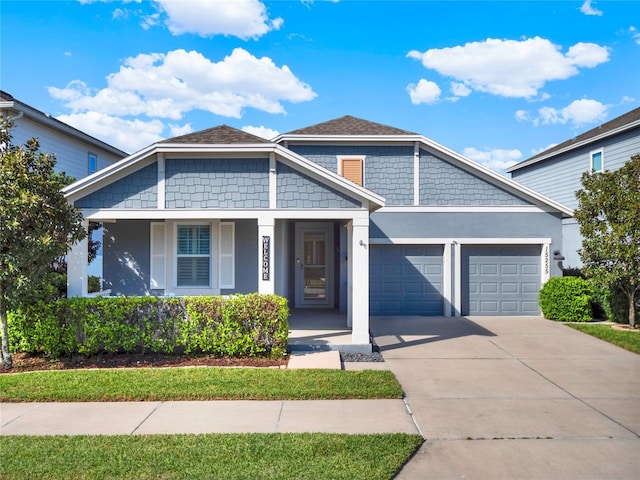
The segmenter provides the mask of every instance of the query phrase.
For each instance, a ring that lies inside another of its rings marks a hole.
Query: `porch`
[[[294,351],[339,351],[349,353],[366,353],[371,352],[371,344],[352,344],[352,329],[347,326],[347,314],[335,309],[291,309],[289,321],[289,350]]]

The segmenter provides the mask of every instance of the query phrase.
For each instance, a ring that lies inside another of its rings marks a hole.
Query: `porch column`
[[[352,330],[352,344],[369,344],[370,339],[369,332],[369,217],[364,218],[354,218],[348,227],[349,243],[349,254],[350,260],[349,264],[348,281],[349,288],[348,295],[348,324]]]
[[[88,292],[88,236],[86,238],[72,245],[67,254],[67,297],[82,297],[87,296]],[[83,228],[88,232],[88,221],[83,219],[82,224]]]
[[[274,250],[275,244],[274,240],[275,228],[275,221],[272,217],[268,219],[258,219],[258,293],[263,294],[271,294],[275,293],[274,256]]]

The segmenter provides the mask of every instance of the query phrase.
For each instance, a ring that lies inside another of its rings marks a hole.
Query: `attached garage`
[[[443,246],[405,245],[370,245],[370,315],[421,315],[434,316],[443,314]]]
[[[538,315],[540,312],[538,304],[538,295],[541,284],[541,245],[517,245],[477,246],[463,246],[461,262],[462,315]]]

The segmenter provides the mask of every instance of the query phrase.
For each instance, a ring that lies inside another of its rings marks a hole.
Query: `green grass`
[[[573,328],[618,346],[635,353],[640,354],[640,332],[632,332],[612,329],[610,325],[594,324],[569,324],[569,326]]]
[[[402,390],[391,371],[291,370],[245,368],[164,368],[158,369],[71,370],[47,371],[0,375],[0,402],[97,401],[143,401],[206,400],[358,399],[402,398]]]
[[[304,479],[328,479],[371,480],[392,478],[422,442],[421,436],[401,434],[353,435],[323,434],[214,434],[208,435],[94,436],[53,436],[47,437],[5,436],[0,443],[0,478],[21,479],[89,479],[93,480],[108,479]]]

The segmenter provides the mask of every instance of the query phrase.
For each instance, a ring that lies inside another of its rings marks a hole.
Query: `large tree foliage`
[[[640,291],[640,155],[634,155],[621,169],[612,172],[592,173],[586,172],[582,177],[582,189],[576,193],[579,205],[574,214],[580,226],[580,233],[584,237],[580,255],[583,262],[585,275],[598,285],[607,288],[620,288],[628,299],[628,321],[631,326],[635,328],[635,300]]]
[[[1,345],[0,356],[6,368],[11,368],[12,364],[7,327],[7,309],[17,305],[22,297],[37,286],[50,270],[52,262],[65,253],[70,245],[86,237],[86,232],[82,226],[82,216],[79,210],[71,206],[60,191],[71,180],[65,174],[54,172],[55,157],[39,152],[39,145],[36,139],[29,140],[24,146],[12,146],[9,128],[0,129],[0,321]]]

